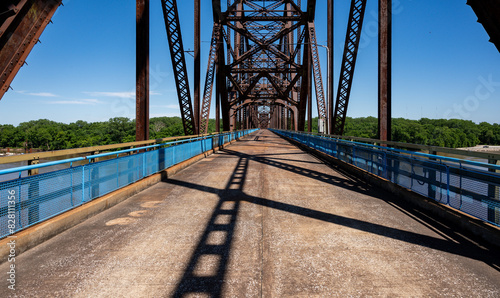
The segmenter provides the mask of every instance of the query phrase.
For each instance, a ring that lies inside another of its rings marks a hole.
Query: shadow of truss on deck
[[[423,212],[401,202],[392,199],[390,195],[381,197],[379,189],[376,191],[362,181],[353,179],[344,172],[345,178],[337,177],[312,170],[288,164],[264,155],[249,155],[230,150],[224,149],[225,154],[238,157],[238,161],[229,181],[224,189],[220,189],[174,179],[166,179],[164,183],[219,195],[219,200],[193,253],[182,277],[175,290],[174,297],[182,297],[189,294],[207,294],[211,297],[220,297],[222,292],[234,233],[236,228],[240,203],[244,201],[281,211],[326,222],[425,247],[481,261],[490,266],[500,271],[500,257],[495,251],[475,244],[445,225],[439,223],[436,219],[428,217]],[[336,185],[343,188],[373,196],[388,203],[392,206],[442,235],[448,239],[442,239],[369,222],[275,201],[246,194],[243,190],[250,161],[261,163],[326,183]]]

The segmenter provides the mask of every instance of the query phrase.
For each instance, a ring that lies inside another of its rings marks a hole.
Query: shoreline
[[[13,156],[19,155],[23,155],[25,153],[21,153],[5,152],[0,152],[0,157]]]
[[[500,146],[494,145],[478,145],[473,147],[456,148],[459,150],[469,151],[480,152],[500,152]]]

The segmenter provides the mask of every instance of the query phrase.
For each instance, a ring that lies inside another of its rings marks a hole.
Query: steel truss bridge
[[[200,33],[200,0],[194,0],[194,93],[190,90],[178,9],[176,0],[161,0],[181,114],[186,135],[207,133],[211,107],[215,103],[216,127],[219,131],[221,118],[224,131],[255,128],[272,128],[304,131],[307,123],[307,129],[311,131],[313,88],[321,132],[337,135],[343,135],[346,117],[367,0],[352,0],[350,9],[336,98],[334,102],[333,29],[333,0],[327,0],[327,45],[318,44],[315,16],[326,9],[317,9],[317,0],[259,0],[227,0],[226,4],[218,0],[212,0],[213,26],[204,88],[201,84]],[[62,4],[63,0],[4,0],[0,6],[0,73],[1,77],[0,98],[8,91],[11,83],[58,7]],[[136,140],[149,139],[149,0],[137,0],[137,45]],[[378,93],[379,111],[379,139],[391,140],[391,0],[379,0],[379,89]],[[500,0],[468,0],[467,2],[474,10],[496,47],[500,50]],[[319,45],[327,49],[328,65],[321,65],[318,50]],[[327,69],[326,85],[322,75],[322,66]]]

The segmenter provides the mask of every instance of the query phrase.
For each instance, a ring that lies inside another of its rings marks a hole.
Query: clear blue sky
[[[12,84],[12,88],[0,102],[0,124],[13,124],[43,118],[66,123],[78,120],[93,121],[105,121],[110,118],[120,116],[135,118],[135,1],[66,0],[40,38],[42,44],[37,44],[27,59],[28,65],[22,68]],[[499,123],[500,97],[500,54],[492,43],[470,7],[466,5],[466,0],[393,0],[394,7],[393,26],[393,117],[418,118],[457,118],[481,122]],[[369,0],[348,115],[354,117],[377,116],[377,0]],[[168,50],[160,0],[151,0],[151,117],[179,115],[179,111]],[[350,1],[336,0],[335,5],[335,90],[337,86]],[[212,23],[211,1],[202,0],[202,82],[206,67]],[[178,0],[185,47],[193,49],[193,1]],[[326,0],[317,0],[318,43],[326,44]],[[326,83],[326,51],[320,47],[324,77]],[[186,55],[192,84],[193,58]]]

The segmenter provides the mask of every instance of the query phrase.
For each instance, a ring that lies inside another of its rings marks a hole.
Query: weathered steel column
[[[201,74],[200,53],[200,0],[194,0],[194,100],[193,106],[194,112],[194,126],[195,134],[199,134],[200,122],[200,78]]]
[[[250,107],[248,106],[246,106],[246,127],[245,125],[246,129],[250,129],[250,116],[251,118]]]
[[[312,132],[312,85],[311,83],[313,79],[312,78],[311,55],[309,50],[307,54],[308,56],[308,62],[306,71],[308,88],[307,90],[308,94],[307,96],[308,124],[308,132]]]
[[[140,141],[149,139],[149,0],[137,0],[136,3],[136,141]]]
[[[391,140],[391,70],[392,66],[391,57],[391,48],[392,34],[391,30],[392,24],[392,8],[391,10],[392,0],[379,0],[379,65],[378,104],[379,140]]]
[[[307,109],[308,117],[307,115],[308,121],[308,132],[312,132],[312,90],[310,87],[308,91],[309,93],[307,100]]]
[[[278,108],[279,114],[278,112],[279,121],[278,125],[278,129],[283,129],[283,119],[282,114],[283,106],[279,106]]]
[[[221,104],[220,82],[220,75],[219,68],[218,64],[216,64],[216,68],[215,93],[216,107],[215,111],[216,115],[215,122],[216,128],[216,132],[220,132],[220,118],[221,112],[220,108]],[[219,60],[219,57],[215,58]]]
[[[329,71],[328,80],[328,114],[328,126],[327,133],[330,134],[333,132],[334,123],[333,119],[334,111],[334,53],[334,0],[328,0],[328,8],[327,6],[328,14],[328,18],[327,43],[329,59],[328,64],[328,73]]]

